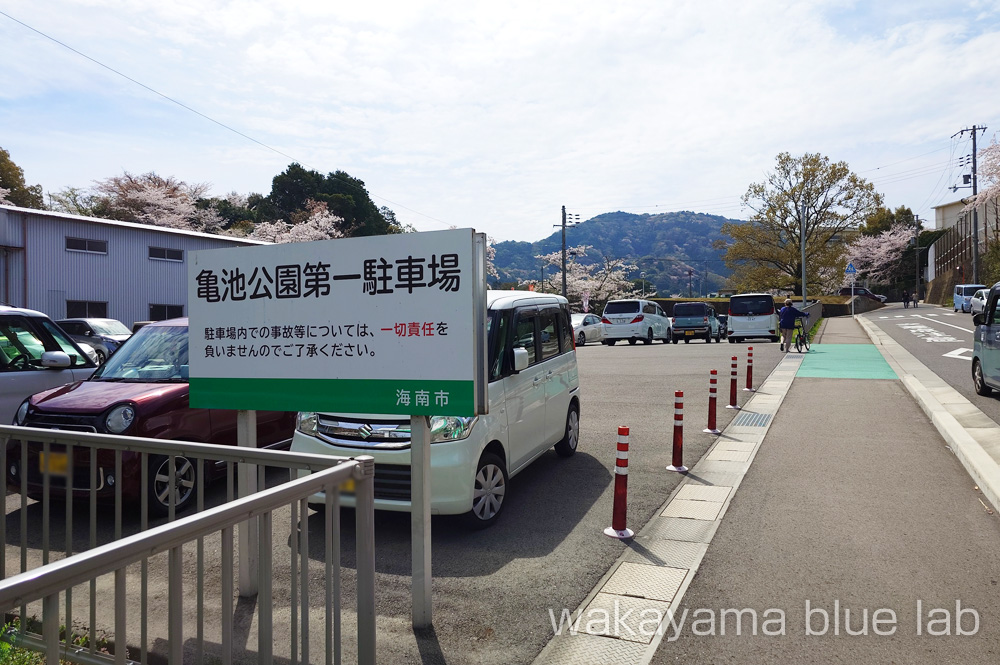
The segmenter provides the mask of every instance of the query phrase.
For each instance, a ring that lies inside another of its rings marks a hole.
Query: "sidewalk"
[[[918,368],[885,351],[890,345],[853,318],[827,319],[810,354],[788,353],[698,464],[583,603],[575,635],[565,630],[542,651],[535,663],[800,662],[996,662],[1000,640],[1000,547],[1000,521],[986,510],[981,492],[931,424],[946,421],[926,399],[920,407],[907,391]]]

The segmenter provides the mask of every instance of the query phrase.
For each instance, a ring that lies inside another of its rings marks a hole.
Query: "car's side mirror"
[[[973,324],[977,326],[981,325],[985,325],[985,317],[983,313],[978,313],[973,315]]]
[[[529,363],[529,355],[527,350],[516,346],[513,350],[513,368],[514,372],[519,372],[527,368]]]
[[[69,355],[61,351],[49,351],[43,353],[41,359],[41,366],[49,368],[63,368],[70,367],[72,363]]]

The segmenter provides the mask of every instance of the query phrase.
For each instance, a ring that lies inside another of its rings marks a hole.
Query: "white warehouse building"
[[[160,320],[187,315],[187,276],[189,251],[264,244],[260,242],[204,233],[39,210],[0,205],[0,301],[7,305],[38,310],[55,319],[85,317],[114,318],[131,327],[135,321]]]

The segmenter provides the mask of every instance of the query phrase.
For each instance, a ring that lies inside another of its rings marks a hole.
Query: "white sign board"
[[[252,410],[323,411],[412,415],[472,415],[485,412],[485,237],[469,229],[196,251],[191,253],[188,294],[190,330],[189,352],[190,402],[192,407]]]

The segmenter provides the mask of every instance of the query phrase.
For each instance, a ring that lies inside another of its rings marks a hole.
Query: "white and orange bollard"
[[[707,426],[702,432],[719,435],[721,431],[717,429],[716,415],[717,399],[717,370],[712,369],[710,373],[709,402],[708,413],[708,421]]]
[[[629,428],[625,426],[618,426],[618,432],[617,453],[615,469],[615,485],[614,489],[612,526],[604,530],[604,534],[610,537],[620,539],[629,539],[634,536],[634,532],[626,527],[627,501],[628,458],[629,440]]]
[[[747,371],[746,386],[743,391],[750,392],[755,392],[756,390],[753,386],[752,376],[753,356],[753,346],[748,347],[747,366]]]
[[[666,470],[682,473],[686,473],[689,469],[683,465],[683,391],[675,391],[675,403],[674,426],[672,457],[672,464]]]
[[[737,356],[733,356],[731,359],[732,362],[731,367],[731,377],[730,400],[730,404],[725,408],[729,409],[740,410],[740,407],[737,402],[737,388],[738,380],[737,376],[738,360]]]

